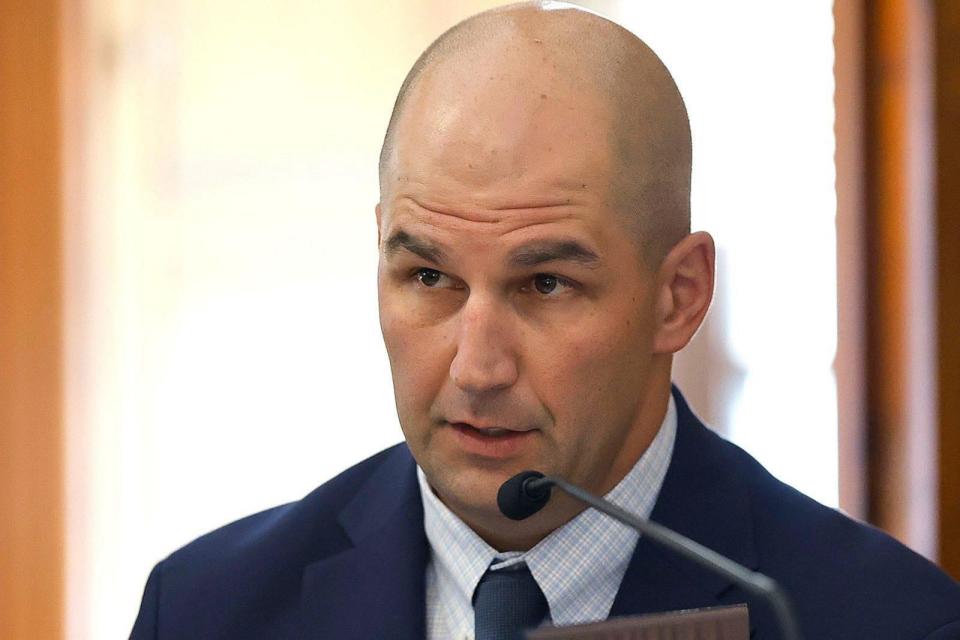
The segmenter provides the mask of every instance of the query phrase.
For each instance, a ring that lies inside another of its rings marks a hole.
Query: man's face
[[[380,237],[379,296],[381,325],[392,369],[399,420],[410,448],[438,495],[458,513],[494,513],[497,488],[510,476],[526,468],[559,475],[598,491],[609,489],[633,464],[649,440],[636,427],[653,355],[655,276],[642,260],[640,248],[621,212],[614,211],[609,187],[616,168],[610,146],[610,115],[602,103],[555,80],[505,81],[478,94],[467,79],[459,86],[455,77],[425,79],[406,107],[396,130],[396,153],[388,168],[378,218]]]

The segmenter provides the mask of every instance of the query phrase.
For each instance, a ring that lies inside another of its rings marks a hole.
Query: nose
[[[507,311],[499,308],[492,301],[475,298],[468,300],[460,312],[459,332],[456,353],[450,365],[450,376],[455,385],[465,392],[480,393],[509,388],[516,382],[518,374],[516,358],[510,345],[510,334],[507,324]]]

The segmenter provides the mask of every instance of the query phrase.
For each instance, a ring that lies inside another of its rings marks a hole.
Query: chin
[[[497,493],[502,483],[517,472],[478,467],[454,470],[447,467],[438,473],[432,474],[425,469],[429,483],[441,500],[453,511],[459,515],[466,513],[487,516],[500,514],[497,504]]]

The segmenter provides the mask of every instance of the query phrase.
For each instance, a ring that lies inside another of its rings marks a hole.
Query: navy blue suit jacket
[[[425,638],[425,569],[429,556],[414,462],[406,445],[397,445],[342,473],[297,502],[259,513],[206,535],[169,556],[151,571],[132,639],[244,638],[419,639]],[[792,598],[806,639],[953,640],[960,638],[960,586],[928,562],[881,532],[821,505],[774,479],[748,454],[704,428],[677,392],[678,428],[674,454],[651,518],[778,580]],[[779,639],[769,610],[732,584],[640,538],[612,609],[612,616],[745,602],[750,606],[752,637],[765,640]]]

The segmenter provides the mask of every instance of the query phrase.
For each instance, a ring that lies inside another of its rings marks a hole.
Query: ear
[[[707,232],[697,232],[689,235],[675,245],[664,259],[658,272],[657,327],[654,337],[654,352],[659,353],[675,353],[684,347],[691,339],[703,321],[712,299],[714,286],[715,248],[713,239]]]
[[[377,244],[379,248],[381,241],[381,233],[382,211],[382,207],[379,201],[375,207],[375,213],[377,229]]]

